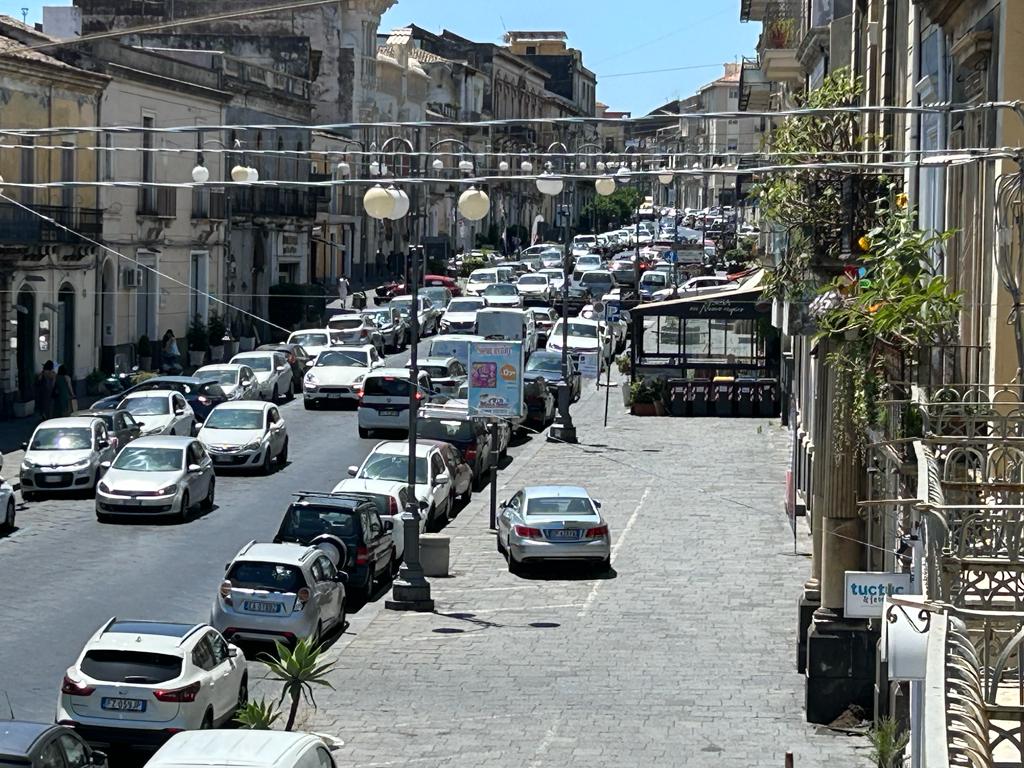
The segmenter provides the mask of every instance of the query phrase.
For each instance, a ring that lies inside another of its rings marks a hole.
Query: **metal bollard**
[[[794,768],[794,758],[792,752],[787,752],[785,756],[785,768]]]

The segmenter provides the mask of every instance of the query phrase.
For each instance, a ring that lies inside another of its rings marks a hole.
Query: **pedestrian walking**
[[[70,375],[65,365],[60,365],[56,374],[54,389],[54,411],[56,416],[61,417],[69,416],[77,407],[77,402],[74,393],[73,384]]]
[[[180,372],[181,368],[179,363],[180,357],[180,352],[172,329],[168,329],[165,333],[162,340],[162,355],[163,359],[161,369],[164,372]]]
[[[346,308],[350,285],[348,280],[343,273],[338,280],[338,293],[342,309]]]
[[[37,375],[34,383],[35,411],[42,421],[52,416],[54,391],[57,375],[54,369],[54,364],[52,360],[47,360],[44,364],[41,371]]]

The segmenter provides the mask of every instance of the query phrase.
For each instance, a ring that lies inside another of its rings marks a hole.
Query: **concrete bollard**
[[[420,539],[420,558],[424,575],[428,577],[447,577],[449,573],[450,549],[450,537],[442,534],[421,534]]]

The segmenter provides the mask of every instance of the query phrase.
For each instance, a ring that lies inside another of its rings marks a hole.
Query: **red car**
[[[454,298],[462,296],[462,290],[455,279],[447,276],[429,274],[422,277],[422,287],[443,287],[448,289]],[[407,295],[409,291],[408,287],[403,283],[395,288],[392,295]]]

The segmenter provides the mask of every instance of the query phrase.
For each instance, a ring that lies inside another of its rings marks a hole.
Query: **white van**
[[[342,745],[329,743],[324,736],[305,733],[268,730],[210,729],[180,732],[171,737],[145,764],[157,768],[212,768],[216,766],[240,765],[249,768],[335,768],[336,764],[331,751]]]
[[[368,373],[359,392],[357,417],[359,438],[364,439],[369,438],[374,430],[387,430],[408,431],[409,422],[410,370],[402,368],[378,368]],[[428,372],[418,370],[417,399],[429,402],[434,399],[429,395],[433,390]]]
[[[485,339],[499,339],[513,341],[523,341],[525,359],[537,349],[537,333],[532,313],[519,309],[506,309],[489,308],[478,311],[477,316],[477,334]]]

